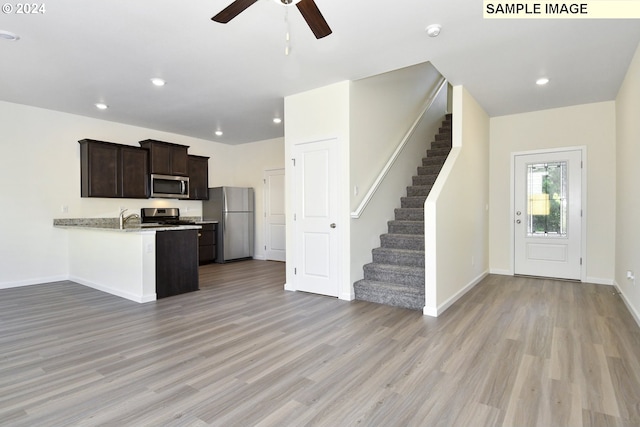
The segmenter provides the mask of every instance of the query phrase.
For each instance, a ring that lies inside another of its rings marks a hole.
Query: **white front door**
[[[581,280],[582,249],[582,150],[570,150],[535,154],[514,155],[514,273],[517,274]]]
[[[332,139],[318,142],[299,144],[294,147],[295,171],[295,199],[294,210],[295,232],[295,290],[333,296],[339,295],[338,273],[338,249],[337,194],[337,139]]]
[[[285,173],[283,169],[265,171],[264,178],[265,192],[264,190],[265,208],[265,260],[285,261],[286,257],[285,210]]]

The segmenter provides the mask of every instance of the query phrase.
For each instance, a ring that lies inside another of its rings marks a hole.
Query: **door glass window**
[[[568,206],[567,193],[567,161],[560,162],[529,164],[527,168],[527,236],[565,237],[567,233],[567,210]]]

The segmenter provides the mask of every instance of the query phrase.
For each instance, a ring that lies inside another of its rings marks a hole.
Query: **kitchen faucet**
[[[133,218],[140,218],[139,214],[133,213],[131,214],[126,216],[124,215],[127,210],[128,209],[122,209],[119,215],[119,228],[123,230],[125,226],[127,221]]]

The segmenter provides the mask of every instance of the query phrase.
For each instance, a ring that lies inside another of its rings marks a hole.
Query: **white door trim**
[[[580,251],[582,260],[581,271],[581,281],[584,282],[586,278],[586,274],[587,258],[586,254],[587,240],[587,221],[588,217],[587,206],[587,146],[572,146],[568,147],[564,147],[545,149],[511,152],[510,179],[509,229],[510,231],[510,264],[509,275],[515,275],[515,226],[513,218],[515,217],[514,205],[515,203],[515,164],[516,156],[553,153],[568,151],[581,151],[582,158],[581,181],[581,207],[582,211],[581,232],[581,246]]]

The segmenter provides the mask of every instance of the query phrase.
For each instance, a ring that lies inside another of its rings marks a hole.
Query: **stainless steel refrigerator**
[[[235,260],[252,258],[254,253],[254,193],[253,188],[226,187],[209,188],[209,200],[203,201],[203,220],[218,221],[217,234],[217,253],[215,261],[219,263]]]

